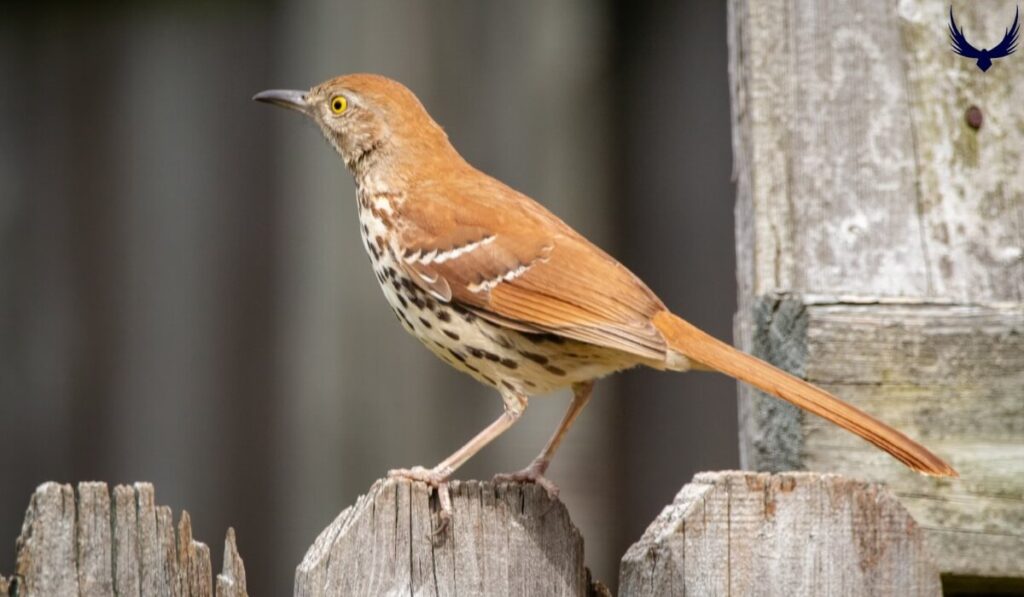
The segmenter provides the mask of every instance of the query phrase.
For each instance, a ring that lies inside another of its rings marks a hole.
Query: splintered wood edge
[[[370,489],[336,517],[315,540],[296,569],[295,595],[324,595],[328,587],[333,591],[389,590],[393,586],[431,586],[439,595],[478,588],[478,582],[500,593],[502,585],[516,569],[533,579],[561,579],[579,595],[608,595],[607,587],[591,579],[583,561],[583,539],[560,500],[549,498],[543,489],[530,484],[454,481],[448,486],[454,512],[446,532],[431,538],[431,530],[439,527],[441,509],[435,492],[422,483],[387,479],[375,482]],[[368,531],[377,541],[392,542],[411,554],[408,567],[374,559],[375,550],[365,544]],[[524,541],[525,537],[545,537],[550,549],[557,544],[560,557],[548,558],[522,555],[535,548],[536,541]],[[382,516],[382,508],[402,511],[402,523],[382,526],[366,525]],[[503,529],[510,534],[499,543],[511,551],[504,556],[490,549],[495,529]],[[430,575],[423,575],[422,566],[434,569]]]
[[[111,493],[104,482],[79,482],[76,492],[71,485],[50,482],[40,485],[32,495],[17,543],[16,573],[10,577],[0,577],[0,597],[8,597],[13,592],[21,596],[71,594],[114,594],[134,597],[140,594],[186,594],[198,597],[213,597],[212,570],[209,547],[193,539],[189,515],[184,511],[175,530],[171,509],[155,505],[155,493],[152,484],[117,485]],[[225,540],[224,569],[217,579],[217,597],[247,597],[243,562],[238,553],[233,529],[229,529]]]
[[[247,597],[246,577],[243,560],[238,552],[234,528],[229,527],[225,540],[222,567],[222,571],[216,578],[216,597]]]

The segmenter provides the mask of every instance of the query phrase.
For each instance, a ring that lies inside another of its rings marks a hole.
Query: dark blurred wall
[[[731,342],[736,299],[736,280],[733,217],[734,196],[731,181],[730,109],[725,2],[683,2],[619,3],[616,15],[615,55],[618,76],[614,93],[622,152],[617,177],[616,217],[622,226],[617,239],[620,259],[650,285],[671,310],[715,336]],[[639,369],[621,376],[622,438],[626,513],[620,555],[696,471],[739,468],[735,381],[709,372],[671,375]]]
[[[0,415],[6,447],[0,454],[0,557],[0,572],[13,569],[13,545],[30,492],[44,480],[154,481],[159,502],[191,511],[197,536],[211,544],[217,560],[225,527],[236,526],[253,596],[289,594],[294,567],[319,530],[390,467],[436,463],[500,412],[498,397],[443,365],[400,329],[380,295],[359,243],[350,177],[313,127],[293,115],[248,101],[253,92],[269,87],[305,87],[342,72],[377,71],[400,79],[417,92],[469,161],[538,199],[634,269],[679,313],[720,337],[729,338],[735,301],[724,4],[713,2],[670,4],[563,2],[483,3],[302,0],[288,3],[103,4],[87,12],[70,12],[65,4],[37,4],[0,21],[0,227]],[[737,466],[734,385],[706,374],[672,375],[637,370],[602,383],[550,471],[587,541],[588,561],[597,576],[614,584],[618,557],[696,470]],[[533,400],[523,422],[469,463],[459,476],[481,478],[523,466],[538,451],[568,402],[565,394]]]

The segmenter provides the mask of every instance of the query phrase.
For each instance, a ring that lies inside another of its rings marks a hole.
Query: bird
[[[555,497],[559,488],[544,475],[570,427],[590,400],[597,379],[638,365],[668,371],[708,370],[724,373],[824,418],[874,444],[914,470],[927,475],[957,477],[957,472],[946,462],[900,432],[828,392],[717,339],[672,313],[641,279],[538,202],[473,167],[459,153],[413,92],[397,81],[375,74],[348,74],[324,82],[307,90],[274,89],[258,92],[252,99],[299,112],[316,123],[354,177],[361,237],[378,283],[401,326],[446,363],[496,390],[504,403],[501,415],[438,465],[390,470],[389,477],[423,482],[439,490],[443,508],[446,485],[458,468],[521,418],[532,396],[570,387],[573,393],[568,409],[539,455],[520,471],[495,476],[495,481],[535,483]]]
[[[976,66],[985,73],[992,65],[992,60],[1005,57],[1013,53],[1016,49],[1019,31],[1019,6],[1017,9],[1013,23],[1005,32],[1002,41],[991,49],[983,49],[979,50],[971,45],[966,38],[961,26],[958,30],[951,5],[949,30],[951,43],[954,53],[967,58],[976,59]]]

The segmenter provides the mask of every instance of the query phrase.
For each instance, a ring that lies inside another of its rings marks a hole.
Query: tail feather
[[[958,477],[958,473],[946,462],[899,431],[819,388],[720,341],[666,310],[654,316],[653,323],[664,336],[669,346],[696,363],[731,376],[826,419],[874,444],[914,470],[927,475]]]

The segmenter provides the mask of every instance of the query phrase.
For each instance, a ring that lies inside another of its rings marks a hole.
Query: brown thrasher
[[[714,338],[673,314],[639,278],[535,201],[472,167],[464,160],[412,92],[398,82],[370,73],[338,77],[305,91],[269,90],[256,94],[253,99],[297,110],[317,123],[355,177],[362,237],[385,297],[403,326],[437,356],[499,392],[504,402],[504,414],[434,468],[394,469],[390,474],[440,486],[470,457],[516,422],[527,407],[528,396],[571,386],[574,395],[566,414],[539,456],[524,470],[498,479],[535,482],[554,494],[558,489],[543,476],[565,433],[588,401],[596,378],[638,365],[677,371],[699,369],[723,372],[820,416],[864,438],[918,472],[940,476],[958,476],[950,465],[901,433],[825,391]]]

